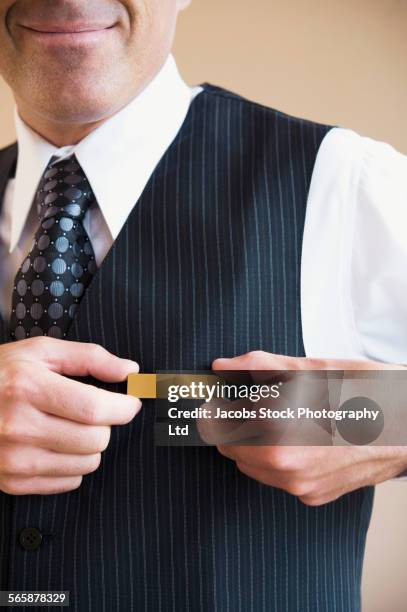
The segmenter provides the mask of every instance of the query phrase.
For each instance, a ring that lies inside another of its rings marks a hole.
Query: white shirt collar
[[[11,225],[10,252],[15,248],[19,240],[32,204],[36,188],[47,165],[52,156],[64,157],[74,153],[88,178],[113,239],[117,237],[131,210],[139,198],[153,170],[178,132],[188,111],[192,98],[197,92],[186,85],[180,76],[174,60],[170,55],[161,70],[144,90],[128,105],[96,129],[77,145],[59,149],[46,141],[28,127],[15,112],[15,118],[19,151],[12,208]]]

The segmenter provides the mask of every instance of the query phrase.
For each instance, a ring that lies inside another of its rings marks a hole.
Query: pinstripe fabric
[[[0,494],[0,522],[3,589],[70,589],[73,611],[201,611],[350,612],[359,610],[361,567],[373,496],[372,489],[362,489],[322,508],[307,508],[294,497],[249,479],[211,448],[153,448],[154,402],[145,400],[143,411],[130,426],[115,428],[99,472],[85,478],[80,490],[60,496],[13,498]],[[253,349],[303,356],[299,284],[301,245],[308,188],[318,147],[329,128],[293,118],[244,100],[208,84],[194,101],[181,131],[161,161],[108,256],[85,295],[70,334],[72,340],[99,342],[114,353],[140,361],[142,370],[209,368],[213,358],[240,354]],[[34,525],[47,535],[39,551],[26,553],[16,544],[19,529]],[[6,168],[10,153],[4,153],[0,167]],[[122,385],[99,385],[122,391]]]

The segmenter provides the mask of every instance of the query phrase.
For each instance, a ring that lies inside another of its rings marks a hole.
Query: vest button
[[[21,531],[19,538],[20,543],[23,548],[27,551],[33,551],[37,550],[40,546],[42,542],[42,535],[40,531],[36,528],[30,527],[31,528],[26,528]]]

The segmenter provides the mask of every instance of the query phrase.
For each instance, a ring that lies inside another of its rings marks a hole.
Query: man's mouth
[[[32,23],[26,24],[24,23],[19,26],[33,34],[44,35],[68,35],[73,36],[78,35],[95,34],[113,29],[116,24],[108,24],[74,23],[64,23],[60,24],[44,23]]]
[[[111,24],[106,24],[79,22],[49,23],[29,23],[20,24],[20,28],[23,35],[29,41],[37,47],[45,48],[48,51],[54,53],[60,50],[71,49],[75,47],[84,49],[99,48],[102,43],[104,45],[111,33],[116,32],[117,23]]]

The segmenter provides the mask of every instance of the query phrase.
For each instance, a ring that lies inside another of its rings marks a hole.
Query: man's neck
[[[32,113],[21,101],[16,100],[17,104],[18,112],[22,120],[35,132],[45,140],[51,144],[59,148],[70,145],[76,145],[99,126],[110,118],[108,117],[100,120],[86,123],[73,123],[65,124],[61,122],[52,122]]]

